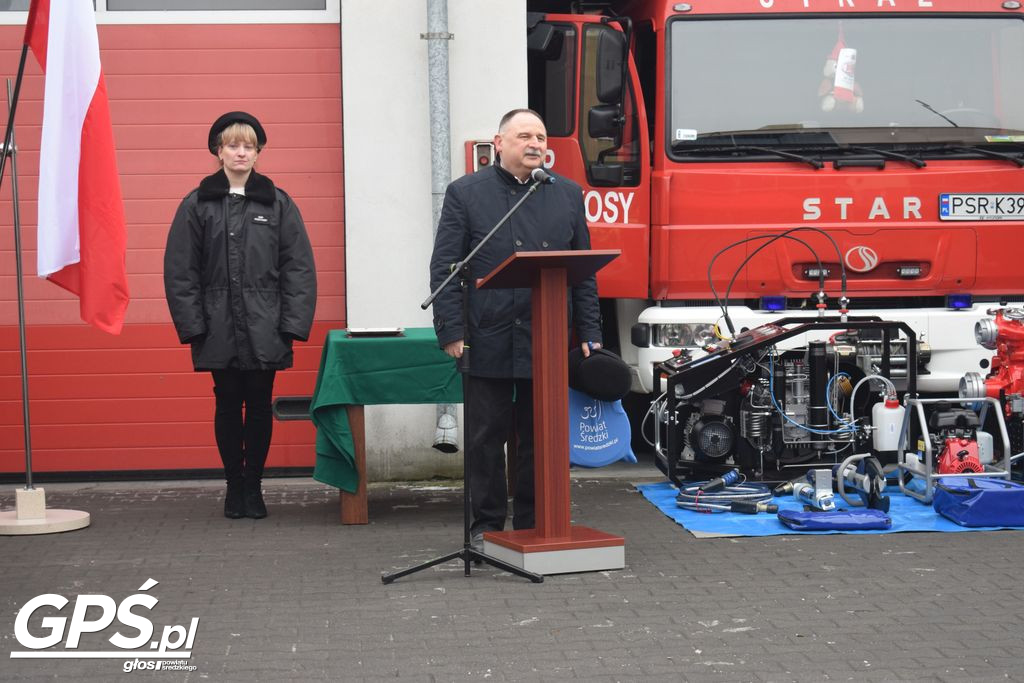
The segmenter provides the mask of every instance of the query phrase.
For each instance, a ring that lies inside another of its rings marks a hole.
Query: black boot
[[[262,483],[260,478],[247,476],[244,483],[244,504],[245,516],[255,519],[261,519],[267,517],[267,511],[265,503],[263,499],[261,487]]]
[[[231,519],[238,519],[246,516],[246,509],[244,499],[244,487],[242,478],[234,479],[228,481],[224,507],[224,516]]]
[[[226,518],[235,519],[246,517],[244,498],[244,468],[242,408],[242,397],[238,386],[237,371],[213,371],[216,406],[214,421],[214,431],[220,457],[223,464],[227,488],[224,505],[224,514]]]

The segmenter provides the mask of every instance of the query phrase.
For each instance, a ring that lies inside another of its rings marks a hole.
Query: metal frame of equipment
[[[981,398],[925,398],[909,397],[905,402],[906,410],[902,427],[898,452],[899,483],[901,492],[925,503],[931,503],[934,494],[935,480],[939,478],[994,478],[1011,479],[1011,452],[1010,441],[1000,403],[991,397]],[[997,422],[1003,443],[1003,452],[1002,465],[984,465],[986,471],[979,473],[939,474],[935,471],[933,453],[923,406],[937,403],[957,403],[964,405],[984,403],[979,413],[979,423],[984,426],[987,411],[991,405]],[[906,457],[912,413],[916,416],[924,438],[922,440],[924,447],[923,460],[913,456],[909,461]],[[907,487],[903,476],[908,473],[925,481],[924,493],[915,491]]]

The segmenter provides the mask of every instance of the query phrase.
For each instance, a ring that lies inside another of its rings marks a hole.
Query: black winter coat
[[[440,346],[465,338],[470,348],[470,375],[500,378],[527,378],[532,376],[531,336],[531,291],[527,289],[470,289],[468,337],[463,328],[460,291],[457,278],[433,301],[434,325]],[[591,248],[584,211],[581,188],[570,180],[557,175],[554,184],[542,185],[478,252],[471,263],[473,281],[488,274],[516,251],[552,251]],[[496,164],[475,173],[459,178],[448,186],[439,223],[430,266],[431,292],[442,283],[452,265],[464,258],[519,199],[528,188]],[[570,290],[569,315],[581,341],[601,342],[600,317],[595,277],[591,277]]]
[[[196,370],[233,368],[246,369],[284,369],[293,365],[292,340],[307,340],[313,320],[317,286],[312,250],[300,213],[289,195],[274,186],[270,179],[252,171],[245,187],[245,195],[229,194],[229,181],[222,170],[203,179],[198,187],[183,199],[171,224],[164,259],[164,287],[169,308],[180,342],[191,344],[193,365]]]

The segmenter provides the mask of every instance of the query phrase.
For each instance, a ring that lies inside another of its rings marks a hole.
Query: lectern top
[[[542,270],[551,269],[565,269],[566,273],[567,285],[575,285],[591,276],[620,254],[621,250],[566,250],[562,251],[527,251],[514,253],[486,276],[477,280],[477,288],[526,288],[534,286],[537,277]]]

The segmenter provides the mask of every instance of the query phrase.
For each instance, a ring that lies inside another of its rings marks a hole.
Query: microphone
[[[530,176],[532,180],[541,184],[551,184],[555,182],[555,178],[550,174],[545,171],[545,169],[538,167],[531,172]]]

